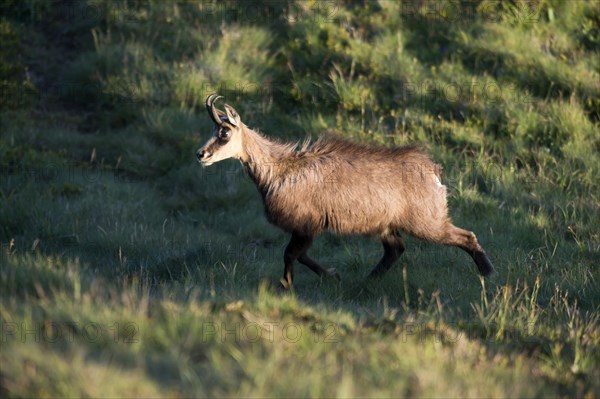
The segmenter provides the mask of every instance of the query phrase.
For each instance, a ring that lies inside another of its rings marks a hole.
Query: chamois
[[[401,255],[405,248],[400,231],[434,243],[459,247],[472,257],[481,275],[486,276],[495,270],[473,232],[454,227],[448,214],[446,188],[441,182],[440,169],[424,152],[414,145],[392,148],[362,145],[337,138],[319,138],[312,145],[306,142],[298,149],[298,143],[282,143],[269,139],[246,126],[232,107],[225,103],[224,112],[213,106],[221,96],[213,94],[206,98],[206,108],[214,124],[213,136],[195,153],[203,167],[228,158],[239,159],[261,193],[268,221],[292,235],[284,253],[284,273],[281,283],[287,289],[293,284],[293,264],[297,260],[319,275],[330,275],[340,279],[335,269],[324,269],[306,254],[316,234],[327,231],[337,234],[354,234],[380,237],[384,250],[383,257],[370,273],[369,278],[383,275]]]

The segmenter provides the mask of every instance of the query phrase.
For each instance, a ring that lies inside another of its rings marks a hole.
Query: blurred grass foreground
[[[0,5],[0,397],[600,397],[600,4],[596,1],[381,0],[227,1],[4,0]],[[499,272],[492,280],[480,280],[471,260],[463,252],[408,239],[406,253],[382,281],[366,281],[364,277],[382,254],[378,239],[324,235],[317,240],[309,253],[326,267],[337,267],[342,283],[319,278],[298,266],[294,292],[281,293],[274,287],[283,270],[282,253],[289,237],[266,222],[258,193],[235,160],[200,169],[193,155],[213,128],[202,102],[213,91],[224,95],[250,127],[287,141],[331,132],[357,141],[388,146],[419,142],[443,167],[453,220],[477,233]]]

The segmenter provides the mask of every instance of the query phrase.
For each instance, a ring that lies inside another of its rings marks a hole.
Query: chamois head
[[[206,107],[209,114],[214,123],[213,135],[196,153],[197,159],[203,166],[207,166],[222,160],[230,158],[241,159],[243,154],[243,124],[237,112],[229,104],[224,104],[225,112],[221,111],[214,107],[214,102],[223,97],[215,94],[210,94],[206,100]]]

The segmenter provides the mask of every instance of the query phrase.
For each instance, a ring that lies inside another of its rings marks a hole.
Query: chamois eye
[[[220,139],[229,139],[231,132],[229,129],[222,129],[220,130],[218,135]]]

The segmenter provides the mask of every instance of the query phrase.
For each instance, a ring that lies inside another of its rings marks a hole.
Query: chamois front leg
[[[388,271],[396,260],[401,256],[405,249],[404,242],[399,233],[395,232],[388,232],[381,237],[384,249],[384,254],[382,258],[370,273],[368,277],[370,278],[379,277]]]
[[[299,262],[305,265],[310,268],[310,269],[321,277],[326,275],[331,276],[340,281],[341,277],[335,268],[325,269],[309,257],[305,252],[298,258]]]
[[[296,259],[301,263],[305,265],[315,273],[320,276],[328,275],[340,280],[340,277],[335,268],[325,269],[309,257],[306,252],[311,245],[313,240],[313,236],[310,236],[293,233],[284,253],[284,276],[280,281],[283,286],[288,289],[291,288],[293,281],[293,264]]]
[[[284,288],[288,289],[292,287],[293,283],[293,264],[298,257],[306,252],[312,241],[312,237],[303,235],[293,232],[291,238],[284,252],[284,275],[280,281]]]
[[[305,249],[299,256],[298,261],[306,266],[310,269],[315,273],[321,277],[325,275],[335,277],[339,282],[341,279],[336,269],[334,268],[325,269],[307,255],[307,252],[313,241],[314,236],[307,236],[306,239],[308,242]]]

